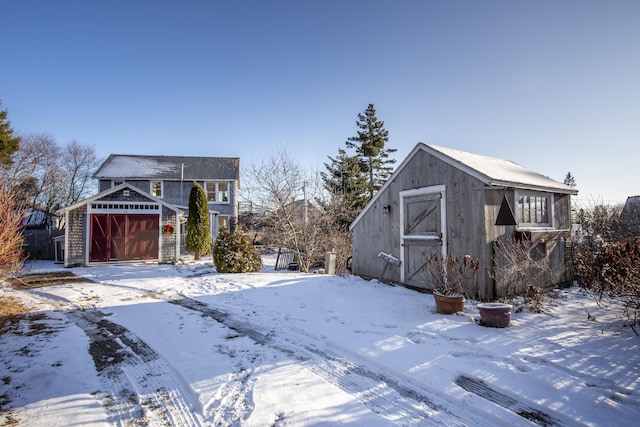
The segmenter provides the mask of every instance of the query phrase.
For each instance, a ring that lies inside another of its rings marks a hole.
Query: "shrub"
[[[530,252],[532,246],[531,242],[516,239],[512,237],[503,237],[494,242],[493,263],[492,277],[496,280],[496,285],[498,289],[498,294],[508,298],[519,296],[535,295],[554,286],[555,280],[549,257],[545,255],[533,256]]]
[[[262,267],[262,262],[260,254],[256,248],[245,238],[239,226],[233,235],[225,229],[220,231],[214,243],[213,250],[213,261],[218,272],[223,273],[232,273],[255,272],[259,271]]]
[[[476,291],[477,276],[480,265],[479,260],[467,255],[462,258],[460,258],[454,254],[449,254],[445,257],[434,254],[426,258],[419,275],[422,280],[434,287],[434,290],[441,294],[450,296],[461,295],[474,296]]]
[[[599,249],[590,248],[579,253],[576,265],[579,284],[594,295],[599,303],[613,309],[617,309],[621,318],[626,318],[634,332],[638,335],[637,327],[640,323],[640,237],[637,237],[606,245]]]
[[[0,278],[3,278],[11,274],[19,271],[22,267],[25,257],[22,250],[23,244],[23,236],[21,232],[22,226],[22,221],[25,215],[24,203],[20,203],[15,192],[6,187],[4,180],[0,179]]]

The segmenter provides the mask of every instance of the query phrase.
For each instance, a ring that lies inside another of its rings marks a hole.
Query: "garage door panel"
[[[89,253],[89,262],[101,262],[108,261],[109,257],[108,234],[108,215],[91,215],[90,228],[90,236],[91,234]]]
[[[129,215],[128,222],[127,255],[128,259],[133,260],[155,259],[158,257],[159,243],[159,219],[157,216],[143,215]]]
[[[159,259],[159,215],[134,214],[91,214],[91,232],[89,262],[145,260]]]

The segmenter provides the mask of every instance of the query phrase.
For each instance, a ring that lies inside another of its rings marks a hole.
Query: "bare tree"
[[[13,163],[2,167],[0,171],[0,175],[9,187],[14,189],[28,201],[29,205],[36,207],[50,214],[58,207],[75,203],[88,193],[91,185],[92,173],[98,166],[98,161],[93,147],[81,145],[76,140],[61,148],[49,134],[31,134],[21,137],[20,149],[13,156]]]
[[[83,145],[74,140],[64,147],[62,160],[66,186],[66,196],[61,200],[61,204],[68,205],[78,202],[87,192],[91,187],[93,174],[99,165],[99,163],[94,147]]]
[[[319,179],[312,178],[300,165],[290,158],[287,152],[282,149],[250,166],[245,173],[244,197],[259,213],[267,230],[268,244],[287,248],[293,251],[298,261],[301,271],[307,272],[313,267],[321,265],[326,252],[336,249],[342,259],[347,259],[342,250],[346,246],[350,247],[350,232],[336,229],[337,221],[333,221],[329,211],[323,208],[322,197],[322,185]],[[345,266],[343,261],[338,266]]]

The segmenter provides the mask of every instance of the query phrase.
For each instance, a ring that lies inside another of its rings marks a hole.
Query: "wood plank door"
[[[400,220],[402,269],[401,282],[416,287],[433,289],[432,284],[426,282],[422,272],[425,261],[430,255],[446,255],[446,196],[444,186],[434,186],[400,192],[401,206]]]
[[[105,262],[109,260],[110,255],[108,215],[104,214],[92,214],[90,217],[90,237],[89,258],[89,262]]]
[[[159,259],[159,215],[137,214],[91,214],[89,262],[96,262],[146,260]]]
[[[131,214],[127,216],[127,229],[126,252],[126,256],[128,260],[146,260],[159,258],[159,217],[156,215]]]
[[[123,214],[109,214],[109,231],[110,253],[109,261],[127,260],[126,251],[127,227],[127,215]]]

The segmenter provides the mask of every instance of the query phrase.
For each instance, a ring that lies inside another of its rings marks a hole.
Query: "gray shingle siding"
[[[68,213],[68,219],[66,235],[65,267],[71,267],[85,265],[87,250],[86,244],[87,228],[87,205],[82,205]]]

